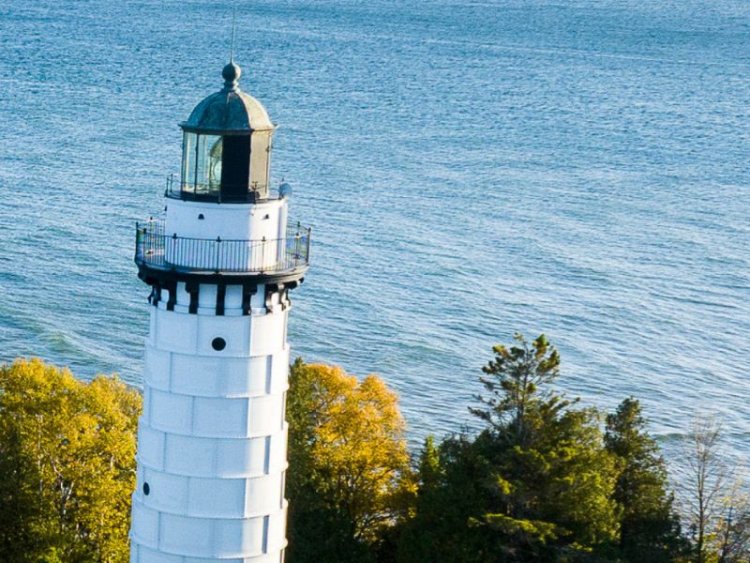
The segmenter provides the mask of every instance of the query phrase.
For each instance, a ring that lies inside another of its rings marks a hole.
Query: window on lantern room
[[[181,191],[193,193],[195,190],[195,154],[196,134],[185,132],[183,136],[183,150],[182,159],[181,182]]]
[[[182,192],[200,195],[218,194],[220,189],[222,162],[222,137],[217,135],[203,135],[185,131],[183,143],[182,176]]]
[[[195,193],[206,195],[218,195],[221,187],[222,161],[222,137],[217,135],[197,135],[195,163]]]

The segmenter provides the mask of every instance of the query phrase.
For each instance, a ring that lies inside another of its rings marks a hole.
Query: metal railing
[[[163,270],[171,270],[185,272],[220,272],[258,274],[277,273],[294,270],[308,266],[309,262],[311,229],[302,227],[299,223],[287,228],[286,238],[253,240],[207,239],[191,238],[165,234],[163,221],[150,220],[146,222],[136,224],[136,239],[135,260],[137,264]]]

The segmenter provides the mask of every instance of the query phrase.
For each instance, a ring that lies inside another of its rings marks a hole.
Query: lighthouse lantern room
[[[144,408],[139,422],[136,489],[132,498],[131,563],[284,562],[286,505],[284,497],[287,439],[285,408],[289,360],[287,322],[290,309],[289,291],[302,282],[309,263],[310,229],[288,224],[288,186],[282,185],[278,194],[270,191],[270,153],[274,128],[263,105],[239,88],[240,68],[233,61],[223,68],[224,88],[201,101],[183,124],[182,178],[167,185],[165,216],[137,224],[135,260],[140,278],[151,287],[150,331],[145,343]]]

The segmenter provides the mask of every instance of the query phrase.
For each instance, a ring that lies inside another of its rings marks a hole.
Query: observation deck
[[[258,283],[295,281],[302,278],[309,266],[311,229],[297,224],[287,228],[285,238],[253,240],[206,239],[182,237],[164,232],[164,221],[151,220],[136,224],[135,262],[139,269],[139,277],[148,283],[154,280],[174,280],[183,281],[200,279],[204,283],[235,280],[238,284],[250,281]]]

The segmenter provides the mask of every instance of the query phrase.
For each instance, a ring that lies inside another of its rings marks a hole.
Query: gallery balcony
[[[253,240],[205,239],[184,237],[165,233],[163,221],[150,220],[136,225],[136,237],[135,260],[142,274],[160,277],[170,275],[182,279],[189,277],[256,278],[259,283],[263,279],[300,279],[309,266],[311,229],[298,224],[288,227],[285,238]]]

